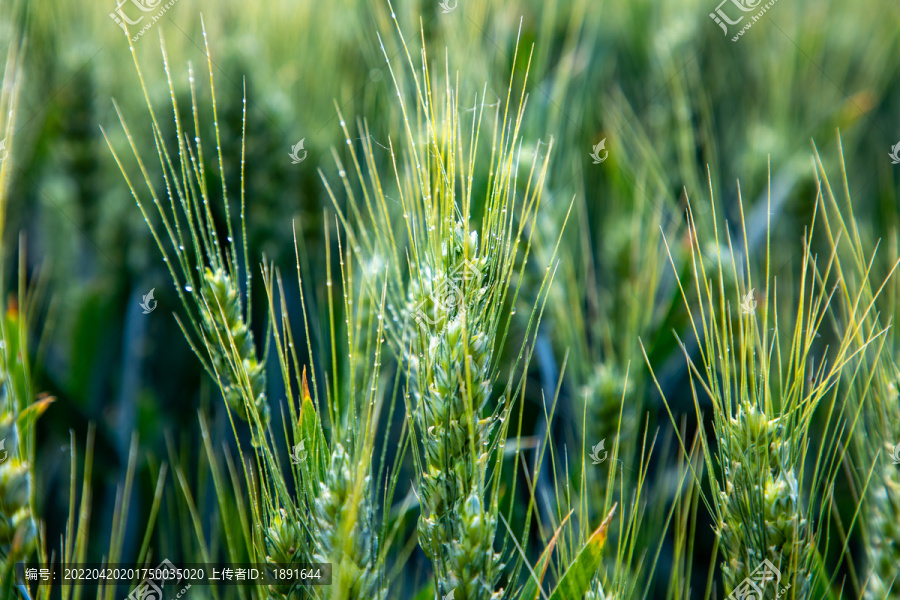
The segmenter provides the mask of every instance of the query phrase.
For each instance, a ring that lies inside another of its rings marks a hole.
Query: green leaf
[[[23,431],[27,431],[30,426],[49,408],[50,404],[55,401],[55,397],[45,396],[31,404],[19,413],[16,420],[18,428]]]
[[[608,527],[617,507],[617,502],[608,515],[587,541],[565,573],[550,596],[550,600],[580,600],[590,588],[591,582],[601,564],[602,552],[607,536]]]
[[[9,307],[6,313],[4,332],[5,336],[7,364],[5,370],[9,377],[7,385],[11,386],[11,391],[7,391],[7,395],[12,397],[12,403],[7,409],[14,411],[21,409],[29,401],[28,394],[28,369],[24,359],[27,351],[23,346],[20,336],[20,314],[15,307]]]
[[[519,595],[519,600],[536,600],[539,598],[540,590],[538,586],[543,579],[545,573],[551,556],[556,543],[562,529],[571,514],[571,511],[562,522],[552,538],[547,545],[538,561],[535,571],[539,573],[537,582],[534,577],[530,576]]]
[[[324,436],[322,432],[321,425],[314,403],[311,398],[308,387],[305,368],[304,367],[302,381],[302,390],[299,423],[301,439],[305,453],[304,463],[316,482],[320,482],[326,468],[325,462],[326,448]]]

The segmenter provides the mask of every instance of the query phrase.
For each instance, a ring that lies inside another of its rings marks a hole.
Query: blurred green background
[[[812,141],[839,182],[839,133],[854,211],[866,240],[885,239],[885,259],[897,256],[898,172],[887,154],[900,139],[900,4],[886,0],[828,1],[780,0],[735,43],[710,19],[715,0],[666,2],[536,1],[487,2],[464,0],[446,14],[435,1],[394,3],[393,10],[416,61],[423,37],[441,76],[446,62],[459,83],[461,105],[504,101],[518,36],[520,53],[530,54],[523,155],[553,146],[540,236],[552,241],[573,198],[574,210],[561,246],[561,269],[542,328],[528,391],[531,428],[541,428],[540,396],[553,394],[564,354],[570,352],[553,438],[563,445],[579,439],[584,388],[622,390],[621,375],[630,365],[632,419],[665,429],[669,422],[651,385],[637,341],[640,335],[670,397],[683,399],[683,413],[691,415],[683,358],[671,333],[684,327],[666,258],[657,267],[667,273],[647,289],[643,260],[660,252],[660,230],[677,231],[689,196],[701,223],[709,220],[709,189],[734,220],[739,192],[752,215],[763,216],[770,176],[777,266],[787,277],[801,254],[800,238],[815,203]],[[11,264],[24,250],[29,280],[44,279],[48,292],[35,321],[38,389],[57,398],[40,422],[36,489],[49,540],[59,539],[67,506],[69,429],[83,446],[89,421],[98,424],[92,528],[96,560],[103,554],[117,485],[124,473],[132,430],[140,441],[139,466],[123,560],[136,554],[159,463],[176,455],[190,465],[198,444],[196,410],[206,407],[222,443],[231,436],[215,387],[201,370],[171,315],[180,308],[167,271],[100,130],[106,131],[132,181],[142,181],[116,113],[115,100],[144,158],[155,155],[147,109],[126,37],[111,17],[115,2],[31,0],[19,22],[27,40],[5,251]],[[240,184],[242,98],[246,90],[247,123],[245,184],[251,264],[265,256],[293,274],[292,222],[301,236],[314,322],[324,290],[323,219],[334,222],[322,179],[338,182],[333,152],[347,161],[336,106],[355,132],[357,119],[365,119],[381,154],[380,175],[393,179],[387,138],[400,133],[402,121],[384,54],[396,68],[406,61],[386,2],[279,0],[264,2],[179,0],[133,45],[160,121],[170,123],[171,102],[159,44],[163,37],[180,111],[189,112],[188,64],[195,70],[205,139],[212,135],[202,17],[213,62],[227,185],[234,199]],[[174,495],[163,508],[156,534],[163,549],[187,546]],[[705,581],[712,532],[698,527],[696,582]],[[588,419],[592,444],[616,425],[602,412]],[[266,339],[264,301],[254,303],[256,340]],[[590,149],[604,138],[609,155],[602,164],[592,164]],[[138,303],[152,287],[159,307],[145,316]],[[293,165],[288,152],[301,138],[309,155]],[[122,9],[134,19],[141,12],[127,2]],[[149,164],[160,183],[160,164]],[[667,570],[664,548],[659,571]]]

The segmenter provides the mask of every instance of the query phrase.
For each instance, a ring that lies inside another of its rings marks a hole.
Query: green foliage
[[[899,288],[891,279],[900,247],[896,184],[886,163],[887,123],[896,122],[897,8],[867,0],[857,4],[780,3],[737,44],[723,38],[707,3],[465,2],[445,13],[436,1],[250,4],[229,0],[176,3],[145,37],[131,44],[103,7],[36,0],[25,15],[3,16],[0,41],[28,39],[27,54],[11,42],[0,103],[6,158],[0,158],[0,312],[0,432],[11,457],[0,465],[0,596],[50,598],[48,589],[12,586],[13,559],[180,561],[332,562],[334,585],[191,589],[196,597],[315,598],[675,598],[725,597],[766,558],[779,568],[788,598],[900,598],[900,471],[889,458],[900,438],[898,344],[892,328]],[[121,596],[121,585],[63,588],[62,598]],[[138,316],[133,300],[155,286],[160,311]],[[310,155],[301,165],[290,165],[286,151],[303,138]],[[587,153],[604,139],[609,160],[593,165]],[[843,198],[833,193],[825,172],[842,174]],[[588,453],[603,440],[609,456],[599,465]],[[298,286],[285,288],[281,273],[296,268]],[[809,137],[823,145],[809,169]]]

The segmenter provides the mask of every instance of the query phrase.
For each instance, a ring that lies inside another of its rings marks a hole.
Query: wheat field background
[[[359,1],[19,0],[0,4],[0,37],[8,49],[0,102],[0,228],[2,232],[0,354],[0,598],[256,598],[575,599],[824,598],[900,599],[900,339],[893,327],[900,289],[900,5],[884,0],[845,3],[804,0],[552,1]],[[328,563],[329,586],[269,580],[224,584],[129,577],[65,583],[64,564],[155,566],[166,560],[175,565],[244,564],[283,570]]]

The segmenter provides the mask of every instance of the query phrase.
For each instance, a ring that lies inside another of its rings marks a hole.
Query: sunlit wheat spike
[[[216,372],[220,379],[225,400],[242,420],[250,420],[244,402],[245,395],[249,398],[264,424],[268,421],[269,411],[266,399],[266,377],[263,365],[258,362],[252,332],[244,321],[238,290],[231,277],[221,268],[215,271],[208,269],[204,273],[200,294],[205,304],[205,309],[201,314],[205,337],[211,350],[209,354]]]
[[[251,327],[251,283],[244,218],[243,159],[240,165],[241,192],[240,197],[241,235],[239,239],[233,227],[225,180],[223,152],[219,132],[211,58],[206,47],[216,148],[218,175],[222,182],[220,202],[225,212],[224,240],[214,215],[212,193],[208,185],[193,70],[188,67],[194,133],[192,142],[175,100],[176,95],[164,43],[160,43],[172,104],[172,114],[177,143],[176,152],[170,149],[152,103],[133,46],[131,51],[149,113],[165,194],[157,190],[154,176],[146,164],[117,105],[116,110],[147,189],[140,193],[131,180],[125,166],[104,131],[104,136],[163,257],[188,320],[178,319],[187,340],[209,374],[220,384],[227,405],[239,418],[259,426],[253,440],[257,443],[268,422],[269,414],[264,367],[254,343]],[[246,132],[246,89],[242,122],[241,156]]]
[[[819,574],[815,564],[819,540],[827,528],[827,512],[842,446],[833,439],[822,439],[819,448],[810,453],[812,416],[819,406],[841,428],[845,418],[836,396],[846,368],[884,333],[877,328],[848,327],[840,331],[836,343],[824,349],[817,342],[817,330],[836,301],[836,291],[845,287],[842,273],[836,266],[836,254],[817,258],[810,249],[814,230],[822,227],[831,232],[827,219],[815,211],[798,256],[800,272],[796,304],[787,315],[776,311],[778,295],[770,268],[768,226],[765,256],[739,264],[728,237],[726,249],[716,252],[712,266],[701,250],[707,242],[722,248],[716,202],[712,201],[713,239],[701,240],[689,203],[687,216],[691,235],[692,275],[688,284],[678,286],[689,313],[691,332],[699,342],[698,358],[691,357],[684,342],[680,342],[689,366],[695,406],[700,417],[699,396],[711,398],[718,456],[712,456],[708,440],[703,439],[707,472],[713,493],[703,499],[714,516],[721,549],[723,582],[729,594],[767,560],[784,575],[783,586],[790,586],[792,598],[809,598]],[[729,297],[749,301],[747,290],[761,289],[762,302],[751,311],[730,309]],[[810,497],[825,497],[826,509],[805,500]],[[761,277],[755,277],[756,265],[761,264]],[[860,307],[868,315],[870,307]]]
[[[352,256],[341,253],[341,282],[343,312],[331,292],[327,298],[331,315],[344,313],[346,327],[331,329],[332,359],[339,350],[348,357],[346,363],[332,363],[326,372],[334,387],[318,384],[314,369],[301,366],[295,346],[280,273],[267,264],[262,269],[271,320],[278,325],[272,328],[272,336],[285,388],[300,392],[289,404],[290,433],[285,436],[294,443],[289,474],[278,466],[267,441],[265,466],[272,484],[272,504],[267,513],[267,563],[298,567],[308,561],[332,564],[333,583],[324,597],[354,600],[383,599],[387,592],[384,557],[389,543],[383,540],[377,513],[377,500],[372,490],[372,468],[381,392],[379,383],[383,319],[369,319],[365,313],[383,314],[383,299],[370,306],[363,306],[367,298],[364,290],[355,297]],[[276,585],[269,590],[277,598],[297,598],[302,586]],[[329,248],[326,252],[326,279],[330,293],[333,287]],[[307,337],[310,364],[320,362],[323,358],[312,351],[313,341]],[[291,474],[301,493],[294,495],[284,484]],[[298,282],[306,327],[304,287],[301,276]],[[364,345],[356,340],[362,330],[372,338]],[[331,235],[325,228],[326,249]],[[365,385],[352,382],[357,375]],[[326,429],[323,414],[332,425]],[[373,321],[363,327],[362,320]]]
[[[385,53],[398,98],[405,133],[401,145],[389,142],[389,160],[394,169],[398,198],[389,202],[375,166],[382,162],[368,136],[363,139],[361,159],[352,143],[348,144],[350,159],[360,177],[359,189],[342,177],[347,203],[339,202],[323,173],[323,180],[361,264],[379,264],[378,275],[364,274],[364,282],[374,298],[382,287],[387,291],[386,339],[394,353],[407,368],[412,401],[407,412],[418,444],[414,448],[422,510],[418,526],[418,540],[436,570],[437,590],[443,597],[453,590],[457,600],[485,600],[503,595],[498,586],[503,566],[494,546],[497,524],[497,475],[491,471],[491,455],[505,435],[508,422],[498,427],[495,414],[508,410],[513,400],[515,372],[531,358],[524,345],[518,354],[506,387],[498,384],[499,349],[504,345],[531,247],[549,156],[524,167],[518,164],[519,134],[525,102],[524,88],[515,105],[512,74],[506,99],[493,107],[490,157],[483,157],[476,149],[486,141],[481,126],[486,115],[484,103],[468,112],[459,108],[459,94],[447,70],[441,82],[434,78],[424,50],[418,66],[401,32],[400,39],[410,70],[399,74]],[[472,190],[473,175],[480,164],[492,173],[486,190]],[[540,305],[534,307],[525,328],[525,340],[540,319]],[[547,268],[538,294],[544,302],[553,272]],[[483,203],[484,212],[478,225],[473,224],[472,204]],[[504,390],[497,407],[489,402],[496,387]],[[368,182],[361,169],[363,163],[368,169]]]
[[[347,581],[343,582],[347,588],[348,598],[383,600],[387,592],[382,582],[383,567],[378,564],[378,552],[373,511],[369,497],[364,497],[353,518],[353,526],[347,536],[341,530],[348,521],[353,495],[354,478],[351,468],[349,456],[341,444],[336,444],[331,455],[330,466],[324,479],[320,484],[319,493],[313,502],[311,511],[314,523],[314,550],[311,557],[317,562],[332,562],[345,572]],[[366,476],[364,485],[368,485],[369,480]]]

